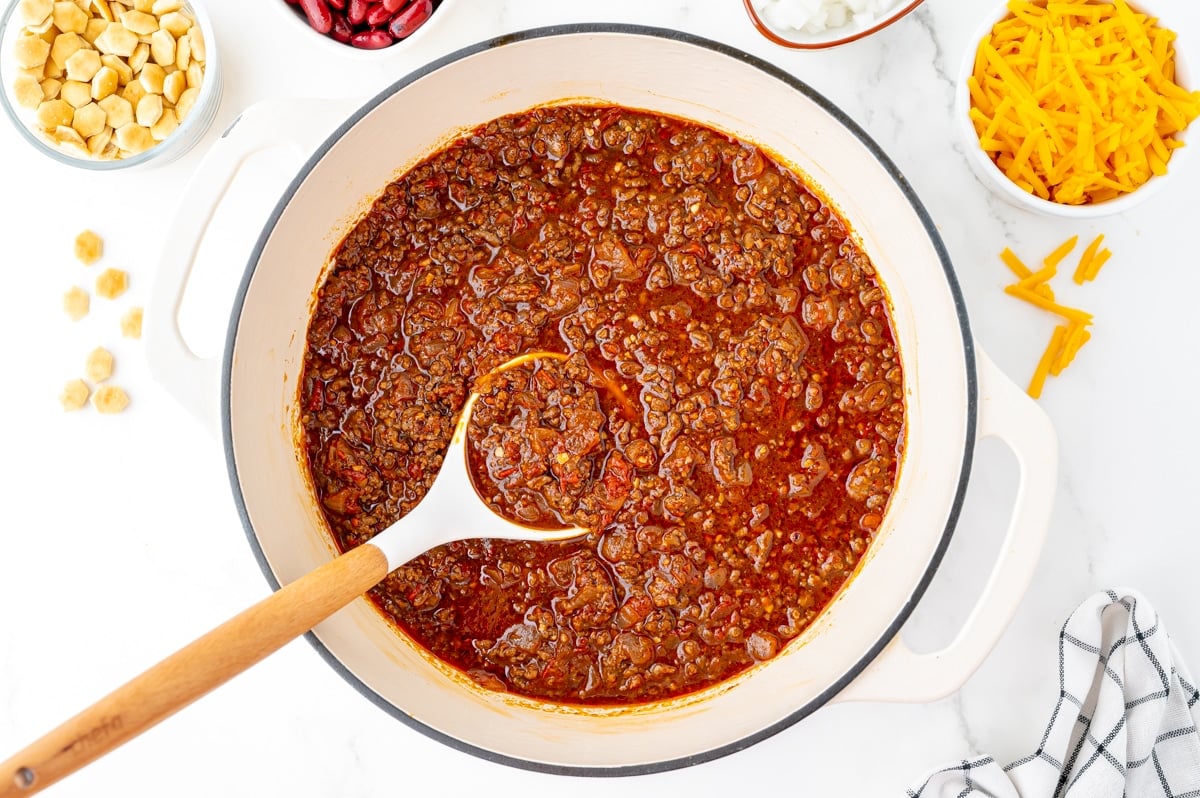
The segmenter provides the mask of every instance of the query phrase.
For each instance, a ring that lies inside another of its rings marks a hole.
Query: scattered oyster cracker
[[[85,230],[76,237],[74,245],[75,257],[85,266],[93,264],[103,256],[103,241],[97,234],[90,230]]]
[[[60,401],[65,411],[70,412],[80,410],[85,406],[90,395],[90,389],[82,379],[77,379],[67,382],[60,396]]]
[[[60,396],[60,402],[66,412],[81,410],[87,403],[90,396],[93,407],[102,414],[121,413],[130,403],[129,395],[122,389],[113,385],[99,385],[93,393],[87,383],[80,378],[67,382]],[[97,347],[88,355],[85,365],[86,377],[94,383],[103,383],[112,376],[115,361],[112,353],[103,347]],[[91,230],[85,230],[75,237],[74,250],[76,260],[88,267],[103,257],[103,239]],[[127,272],[109,267],[96,278],[96,294],[108,299],[116,299],[127,290],[129,280]],[[82,319],[90,311],[90,295],[76,285],[64,294],[64,311],[75,321]],[[122,336],[140,339],[143,309],[139,306],[128,309],[120,320]]]
[[[73,286],[64,294],[63,301],[64,312],[73,321],[78,321],[88,314],[90,307],[90,297],[88,293],[77,286]]]
[[[100,274],[96,279],[95,287],[97,295],[110,300],[115,299],[121,295],[127,290],[129,282],[128,273],[119,269],[109,268]]]
[[[95,409],[102,414],[113,414],[122,412],[129,404],[129,396],[120,388],[109,383],[98,387],[92,396],[92,404]]]
[[[102,383],[112,376],[114,365],[113,355],[103,347],[97,347],[87,357],[85,369],[88,379],[95,383]]]
[[[135,339],[140,339],[142,334],[143,314],[143,308],[138,305],[129,309],[122,317],[120,321],[121,331],[123,337]]]

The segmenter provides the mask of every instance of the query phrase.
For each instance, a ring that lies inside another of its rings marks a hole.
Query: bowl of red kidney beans
[[[385,49],[407,39],[423,27],[438,9],[443,0],[277,0],[293,12],[294,16],[315,32],[336,43],[359,50],[368,51]]]

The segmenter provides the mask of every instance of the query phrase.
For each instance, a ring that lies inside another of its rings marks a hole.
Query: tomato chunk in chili
[[[518,353],[540,350],[562,354],[490,378],[469,427],[470,461],[479,495],[500,513],[532,525],[575,523],[591,530],[585,537],[548,545],[485,539],[444,545],[395,570],[370,597],[412,639],[486,687],[562,703],[628,704],[679,696],[715,684],[776,655],[810,624],[852,574],[884,517],[903,450],[904,384],[886,296],[874,268],[837,211],[800,177],[762,150],[691,122],[621,107],[559,106],[496,119],[465,135],[392,182],[336,249],[334,264],[317,295],[299,391],[303,437],[311,479],[332,533],[343,551],[362,543],[416,506],[436,475],[460,409],[476,381]]]

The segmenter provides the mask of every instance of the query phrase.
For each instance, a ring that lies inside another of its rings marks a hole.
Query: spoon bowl
[[[587,530],[577,527],[550,528],[528,527],[511,521],[496,513],[483,502],[471,481],[466,449],[467,432],[471,415],[482,388],[491,376],[539,359],[566,360],[566,355],[546,352],[532,352],[510,359],[477,381],[476,388],[469,396],[461,412],[440,470],[428,492],[409,513],[380,532],[366,544],[377,547],[387,558],[389,572],[432,548],[457,540],[488,538],[549,542],[563,540],[586,534]]]

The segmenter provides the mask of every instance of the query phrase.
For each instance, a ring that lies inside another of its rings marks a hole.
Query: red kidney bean
[[[387,22],[394,14],[381,2],[372,6],[367,15],[366,20],[366,24],[371,27],[379,26]]]
[[[333,25],[330,33],[330,37],[343,44],[349,44],[354,33],[354,31],[344,14],[335,12],[333,15]]]
[[[313,29],[323,34],[328,34],[332,28],[332,18],[329,7],[325,0],[300,0],[300,5]]]
[[[393,17],[388,27],[388,32],[397,40],[406,38],[418,29],[433,14],[433,7],[432,0],[415,0]]]
[[[347,16],[349,23],[353,26],[357,26],[364,23],[368,11],[369,5],[368,0],[349,0],[347,8]]]
[[[439,0],[283,0],[304,13],[310,26],[315,30],[341,43],[364,49],[381,49],[409,36],[428,20]]]
[[[361,49],[380,49],[385,48],[393,44],[393,38],[386,30],[369,30],[356,33],[350,38],[350,44],[355,47]]]

